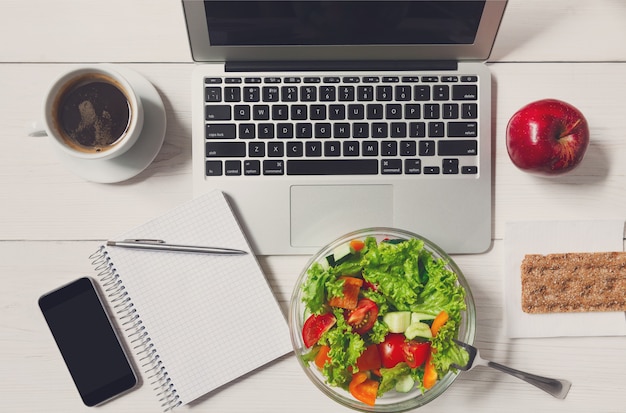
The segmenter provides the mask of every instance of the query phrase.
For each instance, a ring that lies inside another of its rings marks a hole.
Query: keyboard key
[[[333,136],[336,138],[349,138],[350,136],[350,124],[348,123],[335,123],[333,127]]]
[[[459,116],[459,108],[458,104],[443,104],[442,109],[442,117],[445,119],[457,119]]]
[[[405,104],[404,109],[404,114],[405,119],[420,119],[421,115],[420,104]]]
[[[418,85],[414,87],[414,100],[419,101],[426,101],[430,100],[430,86],[424,85]]]
[[[324,142],[324,155],[328,157],[333,157],[340,156],[341,149],[340,148],[340,142],[332,141],[328,141]]]
[[[476,166],[462,166],[461,171],[462,174],[477,174],[478,172],[478,167]]]
[[[249,161],[244,161],[244,175],[260,175],[260,161],[258,160],[247,160]]]
[[[229,77],[225,78],[225,83],[228,84],[241,84],[242,82],[242,78],[234,77]]]
[[[343,141],[343,155],[346,156],[355,157],[353,156],[358,156],[360,152],[359,149],[359,144],[357,141],[351,140],[346,140],[348,141]]]
[[[262,79],[258,77],[246,77],[245,79],[244,77],[244,82],[247,83],[254,84],[258,84],[262,82]]]
[[[378,174],[378,161],[375,159],[347,159],[325,160],[309,160],[304,159],[300,160],[287,160],[287,175],[374,175]]]
[[[237,102],[241,101],[241,91],[240,87],[225,87],[224,90],[224,100],[227,102]]]
[[[381,155],[384,156],[396,156],[398,152],[397,147],[397,142],[394,140],[387,140],[381,143]]]
[[[445,135],[445,124],[442,122],[429,122],[428,125],[428,136],[430,137],[437,138],[444,137]]]
[[[317,99],[317,88],[314,86],[301,86],[300,90],[301,96],[300,95],[300,100],[305,102],[310,101],[316,101]]]
[[[346,110],[345,105],[339,104],[335,105],[329,105],[328,112],[328,116],[330,120],[344,120],[346,115]]]
[[[447,85],[437,85],[433,86],[433,100],[437,101],[448,100],[449,98],[449,86]]]
[[[368,104],[366,108],[367,110],[367,119],[383,119],[383,108],[382,104]]]
[[[287,105],[273,105],[272,108],[272,120],[287,120],[289,116],[289,110]]]
[[[477,100],[478,91],[477,89],[477,85],[472,85],[469,84],[465,85],[453,85],[452,94],[452,100]]]
[[[438,155],[443,156],[476,156],[478,151],[477,146],[477,140],[442,140],[438,142]]]
[[[392,86],[377,86],[376,89],[376,100],[379,101],[391,101],[393,97],[392,92]]]
[[[478,127],[477,122],[448,122],[448,137],[478,137]]]
[[[296,138],[312,138],[313,134],[313,127],[311,123],[297,123],[295,128],[296,134]]]
[[[330,138],[332,134],[332,132],[331,134],[332,128],[330,123],[316,123],[314,126],[314,134],[315,138]]]
[[[281,100],[284,102],[293,102],[298,100],[298,88],[294,86],[283,86],[281,89]]]
[[[291,119],[296,120],[306,120],[307,118],[307,106],[305,105],[295,105],[291,106]]]
[[[435,154],[435,143],[434,141],[430,141],[426,140],[428,141],[419,141],[418,144],[418,152],[419,156],[434,156]]]
[[[440,167],[436,166],[424,166],[423,169],[423,173],[426,174],[432,175],[433,174],[439,174],[440,172]]]
[[[369,136],[369,126],[371,126],[367,123],[359,122],[355,122],[353,125],[353,130],[352,137],[355,138],[368,138]]]
[[[422,138],[426,136],[426,124],[423,122],[410,122],[409,125],[409,137],[416,138]]]
[[[380,80],[380,78],[376,76],[367,76],[363,78],[363,82],[366,83],[378,83]]]
[[[439,81],[439,80],[438,76],[422,76],[421,81],[425,83],[435,83]]]
[[[407,159],[406,158],[404,167],[405,173],[406,174],[420,174],[421,172],[421,160],[419,159]]]
[[[232,139],[236,138],[236,124],[222,124],[210,123],[206,124],[206,128],[205,135],[206,139]]]
[[[287,142],[287,156],[290,157],[302,157],[304,153],[303,146],[303,142],[297,141],[293,141],[291,142]]]
[[[459,163],[458,159],[443,159],[442,162],[442,170],[443,174],[458,174],[459,172]]]
[[[239,124],[239,138],[242,139],[254,139],[256,136],[256,129],[254,124],[250,123],[241,123],[243,124]]]
[[[348,106],[348,119],[355,120],[363,119],[365,118],[364,109],[364,105],[360,104],[351,104],[349,105]]]
[[[243,142],[219,142],[207,141],[206,144],[206,157],[244,157],[246,154],[246,144]]]
[[[395,99],[398,101],[407,101],[411,99],[411,87],[406,85],[399,85],[395,87]]]
[[[478,78],[479,77],[471,75],[473,76],[461,76],[461,82],[478,82]]]
[[[251,157],[264,157],[265,155],[265,143],[263,142],[249,142],[248,147],[248,156]]]
[[[235,105],[234,108],[234,119],[237,120],[250,120],[251,118],[251,110],[250,106],[246,105]]]
[[[375,138],[386,138],[389,136],[388,131],[388,124],[386,123],[378,122],[372,124],[372,137]]]
[[[225,160],[224,171],[226,176],[238,176],[242,174],[242,166],[241,161],[237,160],[227,160],[226,162]]]
[[[281,160],[263,160],[263,175],[284,175],[284,162]]]
[[[402,117],[402,106],[399,104],[386,104],[385,109],[386,120],[387,119],[401,119]]]
[[[327,118],[326,111],[326,105],[311,105],[310,108],[310,115],[309,115],[311,120],[324,120]]]
[[[222,98],[222,91],[220,87],[205,87],[205,101],[208,102],[221,102]]]
[[[268,142],[267,149],[267,155],[270,157],[283,157],[284,155],[284,146],[283,142]]]
[[[270,123],[259,123],[258,126],[258,130],[257,135],[259,139],[273,139],[275,135],[274,134],[274,124]]]
[[[305,155],[308,157],[320,157],[322,153],[322,146],[321,142],[309,141],[311,142],[305,142]]]
[[[379,151],[379,147],[378,142],[364,141],[362,143],[362,152],[363,156],[378,156]]]
[[[208,121],[231,120],[231,107],[227,105],[206,105],[205,108],[205,119]]]
[[[416,149],[417,145],[415,141],[404,141],[400,142],[400,155],[403,156],[415,156],[417,152],[416,153]]]
[[[220,84],[222,83],[222,79],[218,77],[211,77],[209,78],[205,78],[205,84]]]
[[[464,119],[477,119],[478,115],[477,110],[478,112],[478,107],[476,103],[463,103],[461,106],[461,117]]]
[[[269,120],[270,118],[270,109],[268,105],[254,105],[252,111],[254,120]]]
[[[322,101],[328,102],[329,101],[335,101],[336,99],[336,87],[334,86],[321,86],[320,89],[319,94],[320,92],[319,100]]]
[[[281,139],[289,139],[294,137],[293,128],[293,124],[289,123],[280,123],[278,124],[277,125],[277,137]]]
[[[374,90],[373,86],[358,86],[357,89],[357,100],[360,101],[372,101],[374,98]]]
[[[222,174],[222,162],[220,161],[206,161],[205,170],[206,177],[207,176],[221,176]]]
[[[302,79],[298,77],[287,77],[284,79],[284,83],[301,83]]]
[[[382,159],[381,162],[381,174],[402,174],[402,159]]]
[[[354,101],[355,99],[355,90],[354,86],[340,86],[339,91],[339,95],[338,100],[341,101]]]
[[[260,101],[260,88],[258,87],[244,87],[243,90],[243,100],[246,102],[256,102]]]
[[[391,125],[391,131],[390,133],[391,137],[396,138],[403,138],[407,136],[407,127],[406,123],[402,122],[392,122]]]
[[[275,86],[265,86],[262,91],[263,95],[263,101],[266,102],[277,102],[279,99],[279,88]]]
[[[440,108],[439,104],[424,104],[423,107],[423,115],[424,119],[439,119],[440,117]]]
[[[319,83],[321,82],[321,78],[319,77],[306,77],[303,79],[304,83]]]

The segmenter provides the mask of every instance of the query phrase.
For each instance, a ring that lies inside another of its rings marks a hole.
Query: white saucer
[[[127,68],[115,66],[115,69],[125,76],[140,98],[144,109],[144,123],[142,131],[136,143],[124,153],[112,159],[92,160],[76,158],[60,150],[56,150],[64,164],[75,174],[90,181],[101,183],[112,183],[124,181],[137,175],[149,166],[159,152],[165,138],[166,124],[166,114],[162,99],[153,85],[141,75]]]

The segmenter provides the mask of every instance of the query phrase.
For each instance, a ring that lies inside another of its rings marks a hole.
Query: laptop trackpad
[[[291,246],[296,247],[321,247],[342,235],[349,232],[364,228],[382,226],[393,227],[393,185],[363,185],[312,185],[292,186],[290,195],[291,205]]]

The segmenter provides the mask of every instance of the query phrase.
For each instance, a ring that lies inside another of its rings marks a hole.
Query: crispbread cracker
[[[525,255],[521,265],[522,303],[522,310],[527,313],[552,313],[606,311],[626,311],[626,252],[601,252],[599,253],[571,253],[540,255]]]

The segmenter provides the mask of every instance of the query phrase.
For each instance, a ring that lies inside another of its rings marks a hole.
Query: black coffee
[[[126,96],[114,82],[114,80],[104,75],[94,74],[85,76],[69,86],[58,101],[56,118],[58,123],[58,128],[68,144],[74,148],[84,152],[101,152],[111,148],[124,137],[129,125],[131,116],[131,110],[129,102]]]

